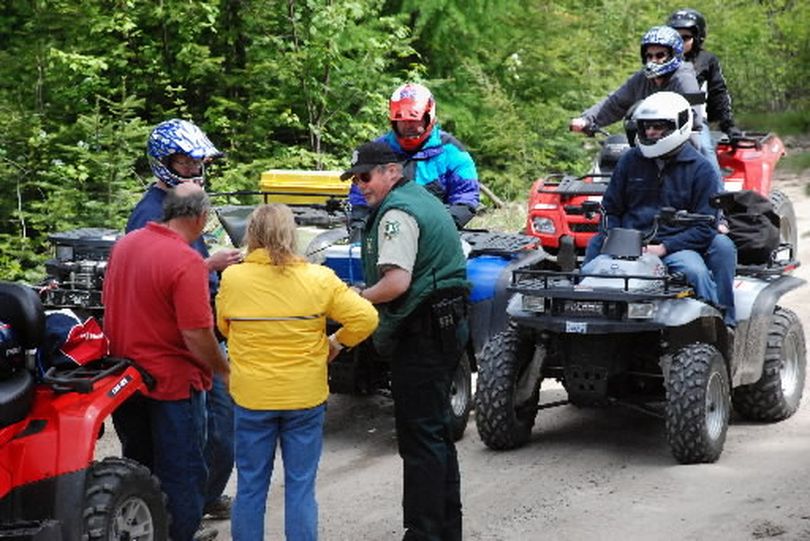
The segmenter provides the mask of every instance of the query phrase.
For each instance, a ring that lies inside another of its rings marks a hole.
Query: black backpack
[[[712,205],[723,210],[729,226],[729,236],[736,245],[738,253],[738,263],[745,265],[753,265],[764,264],[768,262],[773,251],[780,245],[780,217],[775,213],[773,205],[769,199],[754,191],[748,190],[733,192],[726,192],[715,195],[712,199]]]

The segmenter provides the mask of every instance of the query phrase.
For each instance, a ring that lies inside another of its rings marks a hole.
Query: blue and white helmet
[[[684,47],[683,40],[677,31],[673,28],[669,26],[655,26],[646,32],[642,38],[640,46],[640,54],[646,77],[650,79],[670,74],[677,70],[683,61]],[[651,45],[656,45],[666,47],[670,50],[670,58],[665,62],[660,64],[653,61],[647,61],[646,56],[646,48]]]
[[[156,178],[173,187],[181,183],[190,181],[202,185],[204,181],[204,163],[199,175],[191,177],[185,177],[180,175],[170,167],[169,157],[175,154],[182,154],[198,160],[206,161],[222,155],[200,128],[191,122],[179,119],[171,119],[158,124],[150,133],[147,143],[147,153],[151,169]]]

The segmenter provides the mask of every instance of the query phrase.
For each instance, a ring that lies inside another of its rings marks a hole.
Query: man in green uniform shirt
[[[441,202],[420,185],[402,178],[402,166],[394,152],[383,142],[371,142],[360,146],[353,154],[351,168],[340,177],[345,180],[350,178],[361,191],[371,210],[362,245],[364,272],[367,286],[360,294],[377,306],[381,322],[372,339],[379,353],[391,357],[392,387],[399,452],[404,464],[404,540],[461,540],[462,534],[459,466],[450,428],[449,401],[451,380],[468,336],[466,262],[454,222]]]

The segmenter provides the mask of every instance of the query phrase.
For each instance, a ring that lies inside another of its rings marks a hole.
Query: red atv
[[[526,233],[540,238],[543,248],[557,258],[557,265],[564,270],[573,270],[583,255],[588,242],[597,231],[600,218],[599,214],[585,211],[582,204],[587,201],[600,200],[610,179],[610,173],[622,152],[629,147],[625,134],[608,136],[602,143],[602,148],[591,173],[578,177],[567,175],[554,175],[535,181],[530,190],[526,228]],[[781,240],[796,248],[797,238],[796,220],[792,204],[785,193],[772,189],[772,177],[776,164],[785,153],[783,142],[774,134],[746,133],[738,137],[729,138],[724,136],[717,143],[718,162],[725,173],[724,179],[726,191],[753,190],[771,199],[776,214],[780,216]]]
[[[29,540],[166,540],[168,536],[168,518],[164,496],[156,479],[147,468],[131,460],[115,457],[94,461],[95,443],[102,434],[104,420],[133,393],[145,390],[152,380],[127,360],[108,357],[71,369],[50,369],[41,377],[34,377],[33,360],[37,348],[43,345],[45,330],[44,309],[37,294],[29,287],[0,281],[0,539]]]

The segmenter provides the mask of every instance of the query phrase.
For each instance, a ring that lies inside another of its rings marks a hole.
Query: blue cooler
[[[333,245],[327,248],[324,253],[325,257],[324,265],[330,268],[344,281],[349,284],[359,283],[364,281],[361,255],[361,248],[359,244],[352,244],[348,245]]]

